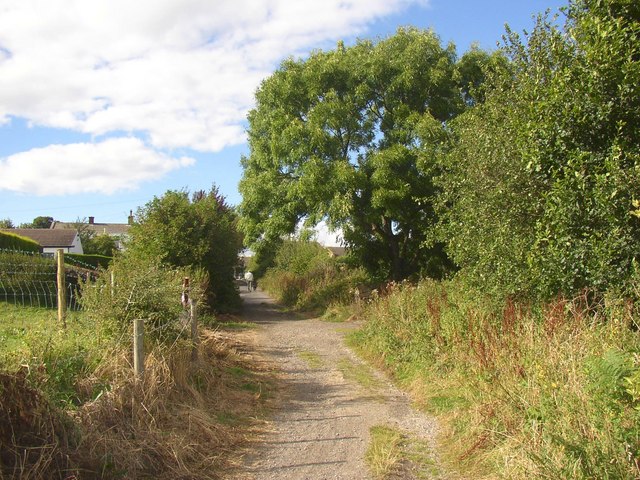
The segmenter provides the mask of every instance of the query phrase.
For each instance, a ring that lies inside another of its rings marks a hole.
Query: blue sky
[[[305,56],[311,49],[331,49],[339,39],[351,44],[357,38],[387,37],[402,25],[434,29],[445,43],[453,41],[461,55],[474,42],[487,49],[494,49],[508,23],[516,32],[533,26],[532,16],[549,8],[553,13],[567,2],[550,0],[167,0],[88,0],[81,2],[70,0],[0,0],[0,219],[10,218],[16,225],[43,214],[65,222],[94,215],[96,222],[126,222],[128,213],[170,189],[208,190],[214,182],[232,205],[241,202],[237,187],[241,175],[240,156],[247,153],[244,134],[246,113],[253,106],[253,95],[261,80],[270,74],[286,56]]]

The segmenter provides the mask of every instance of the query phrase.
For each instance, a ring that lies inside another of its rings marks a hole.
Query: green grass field
[[[58,329],[57,320],[57,310],[35,307],[21,306],[0,302],[0,368],[10,370],[18,366],[15,362],[20,360],[23,355],[28,354],[29,348],[29,339],[35,332],[52,331]]]

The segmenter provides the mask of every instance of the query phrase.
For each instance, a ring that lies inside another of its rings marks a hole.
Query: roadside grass
[[[308,350],[299,350],[295,353],[308,364],[310,368],[315,369],[319,369],[323,367],[324,363],[321,357],[315,352]]]
[[[447,467],[469,478],[566,478],[579,479],[596,478],[637,479],[640,475],[640,337],[636,327],[638,320],[629,304],[612,296],[601,304],[591,305],[587,296],[571,299],[559,299],[546,305],[522,305],[509,301],[501,305],[490,302],[461,283],[423,281],[419,285],[396,285],[389,294],[372,302],[363,315],[364,327],[349,337],[349,341],[363,356],[392,374],[401,387],[410,392],[416,404],[439,417],[441,457]]]
[[[0,418],[4,419],[0,431],[3,454],[0,477],[13,478],[8,472],[19,471],[19,478],[59,478],[61,468],[65,469],[65,477],[93,472],[97,478],[178,478],[207,479],[217,477],[234,463],[232,457],[240,452],[267,412],[269,399],[275,390],[270,371],[261,371],[238,354],[236,338],[205,329],[201,331],[197,360],[191,360],[191,342],[179,339],[168,346],[151,342],[146,345],[145,376],[136,380],[132,371],[130,335],[111,335],[82,312],[68,312],[66,331],[58,327],[56,310],[26,307],[0,303]]]
[[[381,479],[387,478],[396,468],[402,457],[401,447],[402,435],[396,430],[386,426],[378,425],[370,428],[370,443],[365,454],[365,459],[375,477]]]
[[[354,381],[362,387],[368,392],[377,395],[379,391],[383,388],[383,384],[372,372],[368,365],[361,363],[356,363],[345,357],[343,357],[338,361],[337,368],[347,380]],[[380,400],[383,400],[382,396],[380,394]]]
[[[384,425],[377,425],[370,428],[370,442],[365,455],[365,461],[369,466],[373,475],[377,478],[383,480],[390,478],[403,478],[408,477],[429,480],[440,478],[440,471],[433,457],[433,452],[430,446],[424,441],[408,435],[397,429]]]

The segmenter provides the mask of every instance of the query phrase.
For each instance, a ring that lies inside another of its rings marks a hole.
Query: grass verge
[[[431,447],[424,441],[412,437],[394,428],[384,425],[377,425],[370,428],[370,443],[365,456],[365,460],[376,478],[383,480],[394,478],[400,478],[435,479],[440,478],[440,471],[433,459],[433,453]]]
[[[269,372],[261,371],[237,354],[237,343],[231,334],[203,330],[196,360],[191,359],[192,346],[188,341],[179,340],[169,345],[148,345],[144,378],[137,379],[133,377],[129,336],[119,343],[101,332],[89,319],[79,314],[70,316],[67,330],[62,332],[55,325],[56,311],[0,305],[1,333],[7,341],[1,343],[2,370],[0,377],[0,479],[35,478],[102,478],[219,479],[260,422],[273,388]]]
[[[634,310],[627,303],[611,298],[594,307],[586,296],[570,300],[560,299],[543,306],[519,305],[511,301],[501,305],[484,301],[483,297],[457,283],[423,282],[417,285],[396,285],[389,294],[372,302],[363,315],[366,320],[363,328],[351,336],[350,341],[364,356],[393,374],[402,387],[410,391],[417,404],[439,417],[441,425],[441,448],[448,467],[459,470],[468,478],[494,478],[527,479],[566,478],[577,479],[598,478],[635,479],[640,476],[640,342]]]

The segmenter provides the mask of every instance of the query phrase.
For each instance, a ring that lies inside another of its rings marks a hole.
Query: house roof
[[[67,247],[72,247],[77,234],[77,230],[73,229],[60,230],[44,229],[3,229],[1,231],[18,235],[29,238],[39,243],[43,247],[58,247],[62,248]]]
[[[330,253],[331,256],[336,257],[344,256],[346,253],[346,249],[345,247],[331,246],[329,247],[325,247]]]
[[[85,226],[94,231],[97,235],[101,235],[105,234],[114,236],[126,234],[130,228],[130,224],[116,223],[86,223]],[[54,221],[50,228],[54,230],[74,229],[77,223]]]

